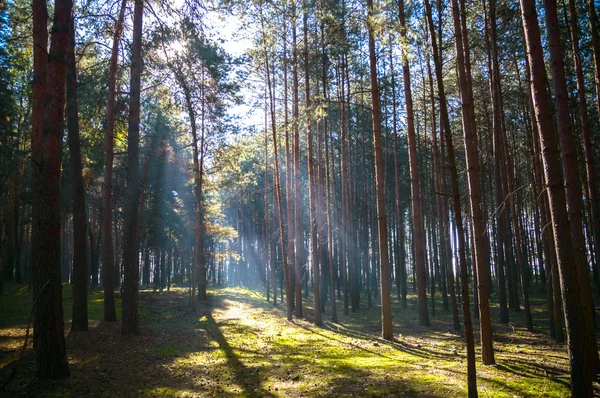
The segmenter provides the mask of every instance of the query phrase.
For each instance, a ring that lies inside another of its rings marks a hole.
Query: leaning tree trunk
[[[455,156],[443,81],[442,67],[437,48],[437,42],[432,17],[431,6],[429,0],[425,0],[425,7],[432,47],[437,82],[440,107],[441,124],[444,134],[450,172],[455,223],[459,234],[458,245],[459,265],[462,290],[462,303],[465,331],[465,338],[467,349],[467,365],[468,387],[469,397],[477,397],[475,353],[474,341],[469,299],[468,280],[462,213]],[[448,288],[453,296],[454,288],[452,270],[450,258],[448,255]],[[456,306],[456,299],[452,299],[453,311]],[[456,329],[456,320],[458,316],[454,314]],[[487,322],[491,322],[487,313]],[[487,336],[482,333],[482,340]],[[493,348],[492,350],[492,362],[493,360]],[[489,338],[491,339],[491,332]]]
[[[482,207],[480,168],[479,162],[477,134],[476,129],[472,87],[468,78],[465,66],[465,58],[469,56],[465,51],[467,37],[463,38],[458,4],[457,0],[452,0],[452,10],[455,34],[457,65],[462,106],[463,126],[463,132],[465,144],[469,193],[474,239],[474,257],[478,278],[478,287],[480,311],[480,320],[482,351],[482,363],[487,364],[495,364],[491,332],[491,323],[489,317],[489,297],[486,274],[486,265],[484,259],[485,222]]]
[[[69,44],[69,29],[72,17],[72,0],[57,0],[55,4],[52,39],[49,54],[42,53],[41,56],[48,56],[47,70],[35,68],[44,64],[34,62],[34,78],[46,73],[46,91],[34,90],[33,126],[32,143],[33,165],[32,192],[33,196],[32,229],[32,255],[34,310],[34,346],[36,350],[36,376],[43,378],[62,378],[70,376],[66,353],[64,331],[62,286],[60,275],[60,194],[62,147],[62,139],[64,128],[64,112],[66,100],[67,53]],[[45,1],[33,1],[34,23],[33,28],[35,52],[37,47],[46,48],[47,11]],[[46,99],[43,106],[39,101],[42,93]]]

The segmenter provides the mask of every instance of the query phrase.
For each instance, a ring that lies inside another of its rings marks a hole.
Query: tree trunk
[[[368,15],[369,19],[367,23],[368,30],[370,74],[372,103],[373,131],[373,138],[375,158],[376,191],[377,201],[377,210],[379,241],[380,274],[382,317],[382,337],[388,341],[393,339],[389,277],[387,226],[385,199],[385,194],[382,145],[381,132],[381,109],[379,95],[379,88],[377,72],[377,63],[374,34],[374,29],[370,21],[374,17],[373,4],[373,0],[367,0]]]
[[[142,54],[141,50],[143,17],[143,0],[135,0],[131,65],[130,101],[129,112],[127,163],[127,189],[123,251],[124,273],[122,300],[122,334],[140,335],[138,306],[139,252],[138,216],[140,197],[139,145],[140,117],[140,92],[142,65]]]
[[[116,314],[114,292],[114,253],[112,235],[112,203],[113,181],[114,135],[116,116],[116,82],[118,62],[118,57],[120,37],[122,33],[126,6],[126,0],[122,0],[118,18],[115,28],[109,66],[107,112],[107,128],[105,148],[104,181],[102,196],[102,252],[103,268],[104,290],[104,321],[116,321]]]
[[[410,74],[408,62],[408,47],[403,48],[403,75],[406,106],[407,132],[409,152],[409,157],[411,188],[413,235],[413,243],[415,247],[415,262],[417,282],[417,290],[419,313],[419,321],[421,326],[430,326],[427,304],[426,281],[425,247],[425,234],[423,228],[423,217],[419,169],[417,154],[417,147],[414,121],[412,92],[410,84]],[[406,42],[407,32],[404,14],[404,0],[398,0],[401,36]]]
[[[574,64],[576,73],[579,113],[582,131],[585,157],[586,172],[587,194],[590,202],[591,218],[593,229],[594,246],[596,253],[600,250],[600,205],[596,185],[596,172],[594,166],[592,142],[586,95],[584,78],[579,47],[579,28],[577,20],[577,14],[575,0],[569,0],[571,40]],[[597,41],[597,37],[598,31],[591,32],[592,38],[592,42]],[[596,57],[597,43],[593,43],[594,53],[594,57]],[[592,3],[590,7],[591,14],[595,14],[595,10]],[[596,23],[590,14],[590,21],[595,25]],[[596,282],[600,288],[600,279],[597,278]]]
[[[298,54],[296,25],[296,13],[295,6],[296,2],[294,0],[294,5],[292,23],[293,24],[292,31],[293,61],[292,73],[293,109],[293,126],[294,130],[293,135],[294,161],[294,202],[295,234],[294,283],[295,311],[296,317],[302,317],[302,265],[301,256],[304,250],[304,236],[302,228],[302,204],[300,186],[301,171],[299,129],[299,107]]]
[[[80,142],[79,135],[79,124],[77,86],[77,75],[75,55],[75,32],[74,19],[71,18],[69,33],[69,44],[67,52],[67,121],[70,157],[73,221],[73,245],[74,249],[73,262],[73,276],[72,280],[73,288],[72,331],[88,331],[88,323],[87,292],[86,242],[86,218]],[[108,283],[105,277],[104,284]]]
[[[572,243],[575,257],[571,261],[575,260],[576,267],[575,274],[578,280],[580,293],[579,297],[580,303],[579,313],[583,317],[586,347],[583,353],[586,357],[589,377],[595,379],[598,366],[598,357],[594,313],[589,276],[589,268],[586,255],[585,240],[582,228],[583,195],[581,187],[577,158],[577,151],[575,146],[576,138],[572,130],[570,110],[568,100],[568,92],[565,75],[565,70],[558,18],[556,0],[544,0],[544,6],[546,17],[547,38],[549,43],[551,74],[557,114],[557,125],[566,195],[567,207]],[[570,344],[570,339],[568,334],[568,344]]]
[[[466,59],[469,53],[465,51],[467,38],[463,37],[458,4],[456,0],[452,0],[452,10],[455,34],[457,65],[461,98],[463,123],[463,132],[466,154],[469,195],[474,238],[474,263],[478,277],[478,287],[480,310],[480,320],[482,351],[482,363],[487,364],[495,363],[493,350],[489,304],[489,297],[486,274],[486,265],[484,259],[484,247],[485,231],[482,207],[480,168],[472,89],[466,68]]]
[[[430,2],[425,0],[425,8],[428,24],[434,62],[437,84],[440,107],[440,131],[443,131],[447,141],[451,134],[444,86],[443,82],[442,65],[437,46],[437,42],[434,27]],[[446,253],[446,274],[448,290],[450,294],[453,318],[454,330],[460,330],[460,325],[458,315],[454,273],[450,249],[450,237],[451,233],[449,219],[446,205],[442,209],[444,216],[442,222],[444,226],[444,230],[443,234],[446,235],[446,243],[444,249]],[[452,168],[456,169],[454,157],[454,150],[452,146],[452,160],[450,157],[451,148],[448,147],[448,161],[454,163],[449,165],[452,174]],[[457,181],[456,192],[454,192],[454,184],[452,187],[452,196],[455,198],[461,198],[458,189],[458,177],[456,177]],[[455,213],[454,217],[462,223],[462,213],[456,214],[456,202],[455,205]],[[447,147],[452,144],[446,142]],[[461,201],[458,201],[459,206]]]
[[[34,346],[36,350],[36,373],[37,377],[58,379],[70,376],[66,354],[64,328],[62,288],[60,274],[60,193],[62,146],[62,139],[64,128],[64,111],[66,100],[67,51],[69,44],[69,29],[72,17],[72,0],[56,0],[54,11],[53,31],[49,55],[45,51],[46,47],[47,11],[45,1],[34,0],[33,5],[34,22],[33,26],[34,44],[34,51],[41,50],[40,56],[48,57],[46,70],[44,63],[34,63],[34,78],[47,73],[46,90],[34,90],[33,128],[32,135],[33,174],[32,179],[33,207],[32,219],[33,261],[32,267],[34,272],[33,294],[34,300]],[[42,95],[46,98],[43,105],[40,101]]]
[[[322,320],[320,308],[319,271],[319,265],[317,225],[319,215],[317,213],[317,190],[318,179],[315,167],[314,141],[312,129],[312,119],[311,114],[312,110],[309,75],[308,68],[309,62],[308,39],[308,13],[305,2],[303,19],[304,29],[304,57],[306,88],[306,95],[305,99],[306,105],[307,150],[308,162],[309,192],[310,221],[309,222],[311,246],[311,264],[313,268],[313,283],[315,324],[319,326],[322,324]]]
[[[285,237],[285,232],[282,203],[282,196],[279,172],[279,164],[277,144],[277,139],[275,107],[275,100],[271,83],[271,78],[268,53],[267,51],[264,25],[264,21],[261,8],[261,24],[263,36],[263,41],[266,73],[270,107],[271,122],[273,142],[274,159],[275,163],[274,176],[275,191],[277,199],[281,244],[281,248],[285,281],[286,285],[286,312],[288,321],[292,321],[292,309],[293,305],[292,300],[290,278],[287,257],[287,247]]]
[[[520,0],[521,14],[530,69],[533,104],[540,137],[549,204],[555,241],[557,264],[560,275],[560,281],[567,329],[568,347],[571,371],[571,389],[573,396],[593,396],[592,377],[590,370],[587,351],[592,348],[588,346],[585,319],[581,312],[582,307],[577,267],[571,266],[575,254],[571,235],[564,232],[571,230],[570,221],[568,217],[565,193],[561,172],[559,147],[556,140],[547,88],[547,79],[535,2],[531,0]],[[553,61],[557,61],[554,53]]]

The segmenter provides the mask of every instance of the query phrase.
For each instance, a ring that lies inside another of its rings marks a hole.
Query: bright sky
[[[252,42],[248,36],[248,32],[245,32],[242,28],[242,24],[238,17],[229,15],[225,16],[217,11],[210,11],[204,23],[209,26],[214,34],[213,39],[222,41],[221,46],[230,54],[235,57],[244,55],[248,49],[252,48]],[[256,127],[260,128],[264,123],[264,116],[262,107],[258,108],[252,105],[253,95],[251,88],[245,86],[245,82],[239,82],[241,86],[241,93],[246,103],[241,105],[234,106],[228,113],[239,117],[242,127]]]

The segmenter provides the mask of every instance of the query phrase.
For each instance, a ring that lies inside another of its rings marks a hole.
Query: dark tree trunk
[[[140,92],[142,65],[142,53],[141,49],[142,39],[143,9],[143,0],[135,0],[131,68],[130,98],[128,134],[127,165],[127,189],[123,251],[124,275],[122,301],[122,334],[140,335],[139,324],[138,300],[139,278],[139,248],[138,217],[140,197],[140,161],[139,157],[140,107]]]
[[[591,135],[591,130],[588,112],[584,78],[579,45],[579,27],[577,21],[577,14],[575,0],[569,0],[570,20],[571,42],[576,75],[578,96],[579,113],[582,131],[586,170],[587,195],[589,199],[591,212],[591,220],[593,227],[592,233],[594,240],[594,246],[596,253],[600,250],[600,207],[596,185],[596,171],[594,167],[593,151]],[[598,31],[591,32],[594,52],[594,57],[596,57],[597,37]],[[596,276],[596,283],[600,288],[600,279],[597,274],[597,270],[598,264],[594,269]],[[596,12],[592,3],[590,11]],[[595,25],[595,21],[591,17],[591,22]]]
[[[583,197],[577,159],[576,140],[572,127],[565,72],[565,68],[560,33],[556,0],[544,0],[544,8],[546,12],[546,19],[547,37],[549,44],[551,75],[556,107],[558,133],[566,195],[567,207],[572,243],[575,257],[571,261],[575,260],[576,267],[575,274],[578,280],[580,305],[578,315],[583,318],[585,340],[583,353],[586,357],[586,367],[589,373],[588,378],[595,380],[598,366],[598,354],[595,327],[594,311],[591,292],[588,262],[586,254],[582,215],[584,209],[583,202]],[[569,346],[571,343],[567,328]],[[563,301],[565,295],[563,285]]]
[[[119,14],[115,29],[109,67],[108,87],[107,110],[107,127],[105,147],[104,181],[102,195],[102,250],[104,289],[104,320],[112,322],[116,320],[116,314],[114,292],[114,255],[112,235],[112,199],[113,185],[112,181],[114,152],[114,135],[116,115],[116,84],[119,43],[122,32],[126,5],[126,0],[122,0]]]
[[[41,90],[34,90],[35,104],[33,119],[32,152],[34,162],[32,183],[33,203],[33,277],[34,316],[34,346],[36,350],[36,373],[37,377],[58,379],[70,376],[65,347],[62,288],[60,274],[60,191],[62,144],[62,139],[64,128],[64,111],[66,100],[67,51],[69,44],[69,31],[73,3],[69,0],[56,0],[54,12],[53,33],[46,69],[35,68],[44,64],[34,65],[34,78],[47,73],[47,84],[45,92]],[[38,55],[45,56],[46,42],[47,17],[46,2],[35,0],[33,4],[34,24],[34,52],[39,45],[43,51]],[[44,94],[45,106],[40,103],[38,96]],[[37,112],[43,112],[43,119]]]
[[[73,217],[73,276],[72,280],[73,288],[72,331],[88,331],[88,324],[87,291],[86,242],[86,215],[82,171],[81,152],[79,134],[79,124],[77,86],[77,75],[75,55],[75,29],[73,17],[71,19],[69,33],[69,44],[67,54],[67,123],[69,143]],[[105,277],[104,283],[108,282]]]
[[[547,186],[547,191],[556,250],[557,265],[560,275],[560,281],[567,329],[568,347],[571,371],[571,389],[573,396],[582,397],[593,396],[592,377],[587,351],[591,349],[588,345],[585,318],[581,311],[582,307],[578,274],[578,268],[570,266],[575,255],[571,235],[564,232],[571,230],[567,209],[567,203],[561,169],[559,146],[556,140],[547,87],[547,79],[535,2],[531,0],[520,0],[522,20],[530,71],[533,102],[536,120],[538,125]],[[554,53],[553,61],[557,60]]]

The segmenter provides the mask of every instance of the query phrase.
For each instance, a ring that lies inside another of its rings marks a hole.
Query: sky
[[[209,11],[204,22],[215,35],[210,39],[221,41],[221,45],[225,51],[234,57],[238,57],[244,55],[249,49],[253,47],[251,39],[249,37],[249,32],[245,31],[239,18],[234,15],[226,15],[217,11]],[[244,82],[240,82],[241,86],[240,94],[244,99],[244,104],[234,106],[229,110],[229,114],[238,117],[240,126],[244,128],[262,127],[264,123],[264,110],[260,107],[253,106],[255,91]]]

